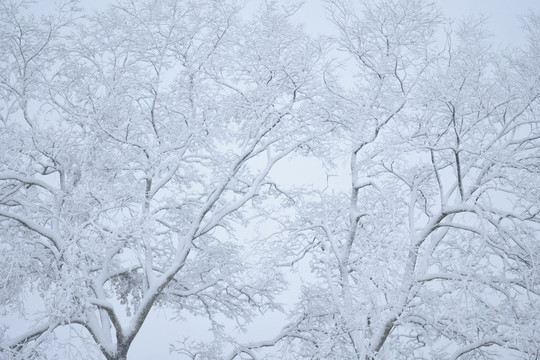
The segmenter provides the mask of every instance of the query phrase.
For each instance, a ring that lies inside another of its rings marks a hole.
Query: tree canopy
[[[0,0],[0,306],[3,314],[17,314],[27,328],[20,333],[8,324],[0,331],[0,356],[9,359],[66,358],[56,335],[66,329],[84,345],[77,358],[127,360],[129,348],[153,309],[164,308],[173,320],[185,313],[208,318],[213,336],[211,344],[195,340],[176,350],[180,359],[458,359],[535,358],[539,355],[540,295],[540,139],[540,15],[531,12],[522,18],[527,41],[521,48],[497,49],[477,18],[451,25],[434,5],[423,0],[326,1],[327,14],[337,33],[332,37],[314,37],[290,20],[297,8],[271,0],[246,19],[236,1],[192,0],[124,0],[90,16],[80,12],[75,1],[61,1],[49,15],[37,16],[27,1]],[[319,160],[328,186],[283,187],[272,175],[275,165],[289,158]],[[231,335],[230,324],[243,329],[262,312],[284,312],[290,318],[279,333],[246,341]],[[276,298],[289,288],[288,279],[299,271],[302,276],[300,295],[290,312]],[[340,186],[332,186],[334,174],[340,174]]]

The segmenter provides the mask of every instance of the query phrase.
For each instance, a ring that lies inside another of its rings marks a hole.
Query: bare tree
[[[43,356],[55,333],[64,327],[84,329],[82,337],[91,338],[106,360],[124,359],[150,311],[156,306],[208,316],[218,339],[222,335],[217,313],[237,320],[241,325],[250,320],[253,310],[263,311],[274,308],[273,294],[281,287],[278,277],[269,277],[244,265],[242,244],[235,241],[235,232],[246,218],[242,208],[257,196],[265,177],[277,161],[316,135],[311,121],[320,116],[313,91],[321,48],[287,22],[288,14],[271,7],[252,23],[244,23],[237,14],[239,9],[233,2],[151,0],[122,2],[90,18],[78,18],[72,3],[66,3],[55,16],[37,19],[27,14],[23,2],[2,1],[1,83],[2,109],[0,165],[0,201],[2,301],[3,311],[20,311],[33,326],[21,334],[5,333],[2,339],[2,356],[26,359]],[[20,305],[26,293],[40,294],[40,311],[34,314]]]

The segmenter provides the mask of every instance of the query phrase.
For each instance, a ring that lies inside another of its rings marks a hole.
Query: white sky
[[[454,19],[459,19],[468,15],[483,14],[488,16],[487,28],[494,36],[497,43],[509,45],[516,45],[523,41],[518,14],[524,14],[529,8],[540,12],[540,1],[536,0],[436,0],[435,3],[441,8],[444,15]],[[202,340],[205,336],[205,329],[208,325],[203,322],[177,322],[168,321],[165,312],[160,310],[153,313],[143,327],[134,342],[129,354],[129,360],[138,360],[155,359],[166,360],[179,359],[179,354],[169,354],[169,344],[178,340],[185,336],[193,336],[194,340]],[[314,33],[328,33],[329,22],[324,17],[323,1],[319,0],[306,0],[303,8],[297,13],[296,18],[304,23],[307,31]],[[113,2],[109,0],[81,0],[81,5],[88,9],[101,9]],[[270,325],[261,324],[249,335],[268,337],[272,336]],[[38,0],[36,5],[41,9],[45,9],[52,4],[52,0]],[[311,177],[317,173],[317,169],[309,169],[310,164],[306,164],[307,168],[301,171]],[[263,0],[248,0],[250,7],[254,7]],[[273,321],[271,328],[275,331],[278,321]],[[305,183],[307,178],[304,174],[305,179],[297,179],[299,183]],[[319,166],[314,163],[314,167]]]
[[[536,0],[434,0],[433,2],[439,6],[445,16],[454,19],[459,19],[465,16],[475,14],[475,15],[482,14],[488,16],[488,29],[496,38],[501,43],[509,44],[518,43],[523,40],[520,29],[520,24],[518,16],[525,13],[530,9],[540,11],[540,1]],[[327,32],[329,24],[324,15],[324,5],[322,0],[304,0],[304,6],[299,12],[297,18],[305,24],[307,31],[315,33]],[[83,7],[90,9],[101,9],[114,0],[80,0]],[[265,0],[245,0],[252,9]],[[53,2],[50,0],[38,0],[39,5],[44,7]]]
[[[441,9],[444,16],[454,19],[461,19],[466,16],[482,14],[488,16],[488,20],[487,27],[489,32],[493,34],[499,43],[509,44],[518,43],[523,40],[518,16],[525,13],[530,9],[536,10],[540,10],[540,1],[536,0],[434,0],[433,2]],[[324,11],[324,5],[322,0],[305,0],[303,8],[299,12],[297,18],[301,21],[305,23],[307,31],[315,33],[323,33],[327,31],[328,22],[325,18]],[[261,2],[261,0],[249,0],[250,5],[254,3]]]

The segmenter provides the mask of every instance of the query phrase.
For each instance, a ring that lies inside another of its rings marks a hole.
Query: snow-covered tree
[[[326,76],[329,89],[334,95],[330,106],[336,124],[335,137],[319,142],[320,154],[327,154],[327,163],[349,169],[349,187],[345,192],[332,188],[293,196],[296,221],[275,217],[282,229],[274,236],[282,242],[281,264],[305,270],[300,264],[309,264],[311,270],[305,274],[302,295],[290,323],[275,338],[239,347],[236,353],[247,353],[275,344],[280,359],[454,359],[537,358],[539,351],[540,296],[539,177],[540,165],[539,120],[540,73],[538,69],[539,34],[538,17],[531,13],[525,20],[530,42],[523,48],[506,51],[492,48],[479,20],[468,20],[446,32],[448,38],[441,47],[437,29],[446,23],[431,4],[418,0],[389,1],[361,1],[356,8],[344,1],[328,1],[330,15],[340,34],[336,41],[354,66],[353,84],[342,90]],[[336,170],[329,166],[329,180]]]
[[[332,39],[313,40],[290,21],[297,8],[270,0],[248,21],[235,0],[122,0],[104,11],[88,17],[78,11],[76,1],[65,0],[45,16],[32,15],[32,3],[24,0],[0,0],[0,310],[17,318],[20,324],[0,329],[0,357],[18,359],[65,358],[61,344],[64,334],[85,344],[77,357],[123,360],[152,309],[163,308],[179,319],[187,313],[208,318],[214,337],[213,343],[194,347],[188,340],[179,352],[194,359],[456,359],[535,358],[539,355],[540,295],[539,173],[540,17],[532,12],[522,19],[529,41],[519,49],[495,49],[477,18],[450,25],[433,5],[423,0],[326,0],[328,15],[338,35]],[[284,288],[289,271],[299,271],[303,280],[300,298],[288,324],[273,337],[245,342],[235,339],[223,322],[227,317],[242,328],[259,312],[281,309],[274,296]],[[291,190],[270,179],[275,163],[294,153],[319,158],[328,171],[328,187]],[[260,248],[252,250],[242,241],[256,216],[263,220]],[[345,174],[347,186],[334,184],[335,174]],[[325,50],[329,44],[339,56],[331,61]]]
[[[246,218],[242,208],[258,195],[263,181],[275,163],[319,132],[309,124],[320,116],[315,95],[321,48],[288,22],[289,13],[269,4],[254,22],[244,22],[238,14],[240,9],[234,2],[205,0],[143,0],[123,1],[89,18],[79,17],[74,3],[65,2],[54,15],[34,17],[24,1],[1,1],[0,72],[1,109],[0,144],[1,305],[3,313],[20,312],[28,331],[15,334],[8,328],[2,335],[1,357],[28,359],[46,357],[55,333],[67,327],[91,342],[107,360],[125,359],[133,341],[152,308],[161,307],[209,317],[217,340],[223,335],[219,316],[233,318],[241,325],[250,320],[253,312],[276,308],[272,297],[281,284],[279,277],[268,277],[264,271],[248,268],[242,244],[234,239]],[[24,307],[26,294],[39,295],[40,303]]]

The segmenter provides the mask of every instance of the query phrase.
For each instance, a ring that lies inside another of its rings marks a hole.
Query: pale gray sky
[[[494,35],[500,43],[511,44],[523,41],[523,37],[520,27],[519,15],[526,13],[530,9],[540,10],[540,2],[536,0],[515,0],[511,1],[505,0],[435,0],[434,2],[442,11],[443,15],[449,18],[458,20],[470,15],[484,15],[488,17],[487,26],[488,31]],[[306,0],[303,9],[301,9],[298,15],[305,22],[307,31],[318,33],[326,31],[325,26],[328,26],[328,22],[325,18],[324,9],[324,5],[322,0]],[[261,0],[251,0],[251,2],[256,2]]]
[[[536,0],[437,0],[432,1],[439,6],[445,16],[454,19],[459,19],[469,15],[478,14],[482,14],[488,16],[487,28],[502,43],[510,44],[522,41],[523,38],[520,29],[519,15],[526,13],[529,9],[540,10],[540,2]],[[304,5],[298,14],[297,18],[305,24],[307,31],[315,33],[327,32],[329,24],[325,17],[323,0],[305,0]],[[113,0],[81,0],[82,7],[90,9],[100,9],[113,2]],[[245,0],[252,9],[265,0]],[[49,0],[41,0],[37,2],[42,6],[46,6],[52,2]]]

